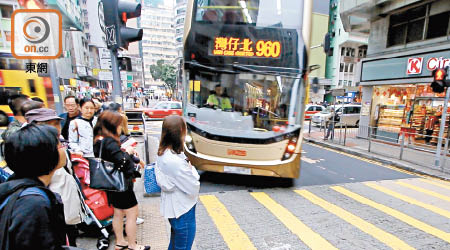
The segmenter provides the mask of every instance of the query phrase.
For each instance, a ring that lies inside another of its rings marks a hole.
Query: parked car
[[[357,104],[346,104],[344,105],[336,106],[336,118],[335,116],[336,125],[359,126],[360,114],[361,109],[361,105]],[[329,106],[328,108],[319,113],[315,114],[312,118],[312,124],[316,126],[320,126],[321,124],[325,125],[325,121],[332,119],[331,115],[331,109],[334,106]]]
[[[151,119],[162,119],[170,115],[182,115],[182,104],[181,102],[169,101],[158,102],[154,107],[145,110],[145,112],[146,116]]]
[[[318,113],[326,109],[326,108],[320,105],[314,105],[308,104],[310,105],[306,105],[305,112],[305,120],[310,120],[314,114]]]

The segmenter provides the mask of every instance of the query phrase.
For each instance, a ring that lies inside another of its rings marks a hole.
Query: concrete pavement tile
[[[215,196],[222,202],[239,225],[241,229],[245,232],[257,249],[308,249],[308,247],[295,235],[287,228],[268,210],[251,196],[248,191],[232,191],[234,192],[220,193]]]
[[[319,207],[291,190],[274,189],[266,191],[269,196],[291,212],[300,220],[314,231],[319,234],[334,246],[340,249],[390,249],[386,246],[381,244],[375,239],[354,227],[343,220]],[[326,189],[326,186],[319,186],[318,189]],[[307,190],[312,190],[308,186]]]

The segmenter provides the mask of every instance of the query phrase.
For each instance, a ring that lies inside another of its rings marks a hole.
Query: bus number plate
[[[227,173],[241,174],[246,175],[251,175],[251,169],[247,168],[239,167],[228,166],[224,166],[224,172]]]

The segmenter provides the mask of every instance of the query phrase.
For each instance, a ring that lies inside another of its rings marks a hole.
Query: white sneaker
[[[144,223],[144,219],[138,217],[136,221],[136,224],[139,225]]]
[[[141,218],[138,217],[136,220],[136,224],[138,225],[143,224],[145,220]],[[124,218],[124,223],[126,223],[126,218]]]

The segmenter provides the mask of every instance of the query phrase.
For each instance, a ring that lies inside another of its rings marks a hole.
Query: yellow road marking
[[[249,250],[256,249],[248,237],[241,229],[234,219],[222,203],[213,195],[201,195],[200,199],[221,234],[229,249],[234,250],[248,249]]]
[[[295,216],[285,208],[277,203],[266,194],[261,192],[251,193],[251,194],[255,199],[263,205],[275,216],[293,233],[297,235],[306,245],[312,249],[337,249],[326,240],[303,223]]]
[[[359,195],[344,188],[339,186],[335,186],[330,188],[357,201],[361,203],[372,207],[386,214],[396,218],[399,220],[404,222],[416,228],[443,240],[450,243],[450,234],[443,231],[427,224],[408,215],[396,210],[384,205],[377,203]]]
[[[450,218],[450,211],[448,211],[432,205],[424,203],[412,198],[393,191],[373,183],[366,183],[364,184],[374,189],[406,202],[424,208],[442,216],[449,218]]]
[[[419,180],[423,182],[431,184],[442,188],[449,189],[450,189],[450,185],[449,185],[446,183],[441,181],[437,182],[438,181],[432,181],[428,179],[424,179],[420,178]]]
[[[413,190],[429,195],[446,201],[450,202],[450,197],[443,195],[440,194],[436,192],[432,191],[419,187],[412,185],[408,183],[400,182],[402,181],[397,181],[396,184],[398,184]]]
[[[373,237],[393,249],[415,249],[403,241],[391,234],[386,232],[370,223],[369,223],[357,216],[337,206],[322,199],[310,192],[306,190],[295,190],[295,192],[307,199],[313,203],[321,207],[327,211],[337,216],[356,227],[367,234],[371,235]]]

